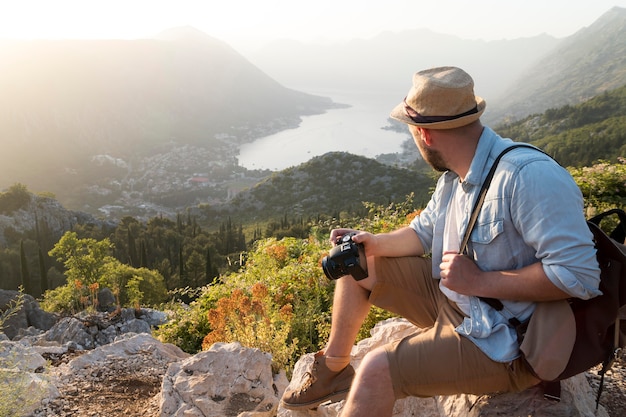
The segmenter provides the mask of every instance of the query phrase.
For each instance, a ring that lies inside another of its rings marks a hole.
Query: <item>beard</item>
[[[424,146],[418,146],[425,161],[435,170],[439,172],[445,172],[451,170],[447,166],[440,152]]]

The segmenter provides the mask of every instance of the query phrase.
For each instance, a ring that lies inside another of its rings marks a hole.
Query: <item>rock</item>
[[[2,331],[6,334],[9,339],[11,339],[17,335],[19,329],[28,327],[28,318],[24,304],[21,309],[14,314],[6,319]],[[19,295],[19,291],[4,290],[0,290],[0,312],[3,312],[9,309],[12,305],[11,303],[15,301]],[[25,298],[31,296],[25,295]]]
[[[10,341],[1,341],[0,346],[0,382],[3,386],[1,390],[3,395],[2,402],[2,410],[18,412],[13,407],[19,408],[20,415],[25,415],[36,409],[42,399],[53,399],[59,397],[59,392],[55,385],[54,380],[45,373],[47,364],[45,359],[33,349],[18,342]]]
[[[138,318],[146,322],[151,326],[157,327],[164,324],[168,322],[168,317],[166,313],[161,311],[147,308],[142,308],[140,314]]]
[[[140,318],[136,318],[136,309],[129,308],[120,310],[120,314],[112,315],[105,313],[90,314],[82,313],[76,316],[63,318],[41,337],[47,342],[55,342],[60,346],[72,341],[77,344],[79,350],[91,349],[111,343],[120,335],[128,333],[136,334],[141,333],[151,334],[151,323],[157,322],[161,323],[165,320],[159,315],[150,311],[145,314],[140,312]]]
[[[40,330],[47,331],[57,322],[58,318],[56,315],[45,311],[40,308],[39,303],[35,299],[30,296],[25,296],[25,308],[27,317],[28,325]]]
[[[98,305],[98,310],[106,312],[111,312],[115,310],[117,305],[117,301],[111,289],[107,288],[103,288],[99,290],[97,295]]]
[[[30,372],[42,371],[46,365],[46,360],[38,353],[29,346],[25,346],[19,343],[10,341],[2,341],[0,344],[0,368],[16,368],[23,371]]]
[[[44,338],[47,341],[52,341],[57,342],[60,346],[70,341],[73,341],[79,345],[79,349],[90,349],[94,348],[94,338],[82,321],[74,317],[67,317],[62,319],[47,332],[45,333]]]
[[[21,329],[26,329],[30,327],[45,331],[50,329],[57,322],[57,316],[41,309],[38,302],[30,295],[24,293],[24,301],[22,307],[17,313],[6,320],[4,329],[2,329],[9,339],[13,339],[19,334]],[[12,302],[21,294],[17,291],[7,290],[0,290],[0,312],[7,310]]]
[[[146,321],[139,319],[133,319],[128,321],[124,324],[119,327],[121,333],[144,333],[151,334],[151,326]]]
[[[441,396],[426,398],[411,397],[396,401],[393,413],[394,417],[422,416],[427,417],[469,417],[512,416],[555,417],[609,417],[602,405],[595,413],[595,399],[591,388],[584,374],[581,374],[562,382],[561,402],[557,402],[544,399],[542,390],[536,387],[517,393],[478,396],[472,395]],[[351,364],[357,369],[366,353],[377,347],[415,332],[417,328],[404,319],[396,318],[378,323],[371,332],[372,337],[361,341],[352,349]],[[339,415],[344,402],[332,404],[323,404],[315,411],[295,411],[279,408],[277,417],[299,417],[314,416],[335,417]],[[313,361],[313,354],[306,354],[296,364],[290,385],[298,386]]]
[[[269,417],[276,415],[280,392],[278,386],[286,387],[286,379],[285,374],[279,374],[275,380],[271,368],[271,356],[257,349],[244,348],[238,343],[219,343],[214,345],[207,351],[201,352],[189,358],[170,365],[163,380],[160,404],[160,417],[212,416]]]
[[[96,367],[100,364],[114,361],[124,363],[136,355],[146,355],[154,357],[155,361],[168,363],[178,361],[190,356],[174,345],[161,343],[148,334],[132,334],[128,333],[119,337],[112,343],[87,352],[69,362],[68,367],[74,372],[79,372],[83,369],[91,369]]]

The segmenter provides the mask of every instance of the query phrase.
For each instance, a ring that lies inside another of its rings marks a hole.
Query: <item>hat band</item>
[[[433,123],[451,120],[453,120],[470,115],[478,113],[478,107],[476,106],[470,110],[466,112],[457,115],[449,116],[424,116],[419,113],[407,104],[405,96],[404,103],[404,107],[406,115],[412,120],[417,123]]]

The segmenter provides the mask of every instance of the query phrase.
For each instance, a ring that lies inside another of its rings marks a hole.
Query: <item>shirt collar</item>
[[[496,146],[499,136],[490,128],[485,126],[479,139],[477,147],[469,169],[465,179],[464,183],[468,185],[479,186],[481,185],[488,170],[500,151],[506,147],[503,143],[502,146]]]

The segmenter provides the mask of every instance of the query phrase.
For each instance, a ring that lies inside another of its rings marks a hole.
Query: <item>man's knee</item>
[[[373,381],[377,384],[391,384],[391,376],[387,352],[382,348],[378,348],[366,354],[357,371],[357,379],[361,379],[363,381]]]

